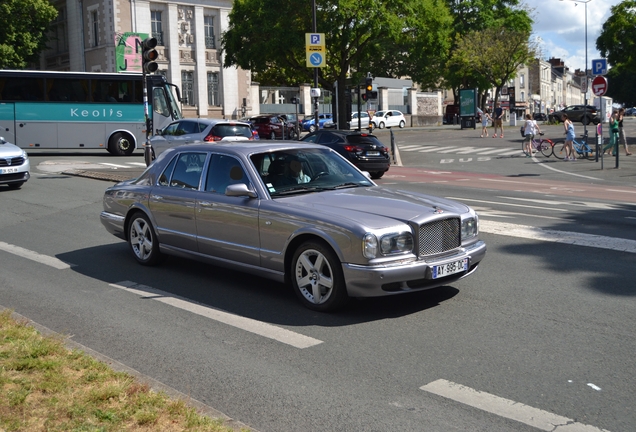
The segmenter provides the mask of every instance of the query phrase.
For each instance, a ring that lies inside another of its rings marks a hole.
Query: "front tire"
[[[547,158],[551,156],[553,153],[553,146],[551,142],[547,140],[541,140],[540,145],[540,150],[543,155]]]
[[[553,153],[556,158],[562,160],[564,159],[566,155],[565,150],[565,141],[561,140],[562,141],[556,141],[554,144],[553,149]]]
[[[141,212],[136,212],[132,217],[128,226],[128,242],[132,252],[138,262],[143,265],[151,266],[156,264],[160,258],[159,243],[154,229],[147,216]]]
[[[111,136],[108,146],[108,150],[111,154],[119,156],[129,156],[134,152],[135,148],[134,141],[130,135],[126,133],[118,132]]]
[[[380,122],[378,126],[379,129],[383,129],[385,127],[385,123],[384,122]]]
[[[349,300],[340,261],[330,247],[319,241],[306,241],[295,252],[292,259],[290,271],[292,288],[302,304],[309,309],[322,312],[333,311],[345,305]]]
[[[23,182],[18,182],[14,183],[10,183],[6,185],[10,188],[8,189],[14,189],[12,190],[18,189],[25,183]]]
[[[399,124],[400,129],[401,128],[404,128],[405,126],[405,121],[403,120],[401,120]]]
[[[385,171],[379,171],[377,172],[372,172],[370,173],[371,179],[375,179],[373,180],[379,179],[384,176]]]

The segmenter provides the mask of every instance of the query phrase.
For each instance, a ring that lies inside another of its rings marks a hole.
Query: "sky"
[[[585,64],[585,14],[586,4],[569,0],[527,0],[526,4],[534,9],[532,16],[534,20],[533,35],[538,38],[543,60],[553,57],[561,58],[572,72],[578,69],[584,70]],[[587,28],[588,68],[591,68],[591,60],[602,58],[596,47],[596,40],[600,34],[603,24],[611,14],[610,7],[619,4],[622,0],[590,0],[587,4]]]

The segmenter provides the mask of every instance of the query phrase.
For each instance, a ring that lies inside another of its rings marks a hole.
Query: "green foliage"
[[[20,69],[26,67],[28,61],[33,59],[39,52],[45,48],[46,36],[50,23],[57,15],[56,9],[46,0],[1,0],[0,5],[0,69],[13,68]]]
[[[626,0],[617,5],[611,7],[611,15],[603,25],[601,33],[596,42],[596,47],[600,52],[602,57],[607,57],[609,63],[613,66],[621,64],[629,66],[633,69],[636,65],[636,0]]]
[[[631,107],[636,106],[636,83],[634,71],[634,68],[621,64],[620,64],[610,69],[607,76],[608,82],[608,88],[606,96],[610,97],[616,102],[624,104],[627,107]]]
[[[514,77],[518,67],[533,60],[537,54],[536,46],[529,41],[529,32],[512,30],[505,27],[491,28],[480,31],[468,32],[459,42],[456,50],[451,59],[451,64],[460,69],[468,69],[482,76],[491,85],[496,88],[495,102],[497,101],[500,90],[510,79]]]

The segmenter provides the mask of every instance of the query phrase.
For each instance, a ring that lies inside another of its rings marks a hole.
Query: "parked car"
[[[598,124],[600,121],[598,110],[595,106],[591,105],[581,105],[571,105],[560,111],[556,111],[550,114],[549,117],[550,121],[555,122],[553,121],[563,122],[563,114],[567,114],[568,118],[573,122],[580,122],[586,125],[590,123]]]
[[[292,123],[288,123],[284,118],[277,114],[267,114],[250,117],[250,120],[254,125],[258,132],[260,137],[268,139],[295,139],[296,132]]]
[[[533,119],[537,121],[548,121],[548,117],[546,113],[539,113],[535,112],[533,115]]]
[[[350,124],[350,130],[358,130],[360,122],[362,129],[369,129],[369,123],[373,128],[373,123],[370,123],[371,118],[368,113],[368,112],[364,111],[360,113],[356,112],[352,113]]]
[[[400,111],[394,110],[389,110],[385,111],[377,111],[371,120],[375,127],[382,129],[385,127],[389,127],[398,126],[401,128],[405,127],[406,123],[405,117]]]
[[[372,179],[379,179],[389,170],[390,164],[390,153],[387,147],[382,144],[375,135],[356,131],[322,129],[317,131],[313,132],[302,138],[303,142],[320,144],[328,147],[334,150],[344,157],[361,170],[369,172]]]
[[[450,284],[475,272],[486,253],[486,244],[478,237],[478,216],[473,209],[462,203],[426,194],[380,187],[333,150],[324,146],[293,142],[260,142],[175,147],[166,151],[138,178],[106,188],[100,220],[108,232],[127,241],[134,257],[141,265],[157,264],[162,254],[189,257],[221,267],[242,271],[289,284],[303,305],[315,311],[329,311],[344,306],[350,297],[386,296],[419,291]]]
[[[631,108],[626,108],[625,113],[625,115],[630,116],[635,116],[636,114],[636,107],[629,107]]]
[[[260,138],[258,131],[255,126],[253,122],[251,122],[250,118],[245,117],[240,119],[238,121],[249,124],[252,130],[253,139],[255,140],[259,140]]]
[[[288,125],[294,127],[294,131],[290,135],[291,139],[298,139],[297,132],[300,132],[300,122],[297,115],[296,114],[288,113],[284,113],[282,114],[277,114],[282,118],[283,118]]]
[[[318,129],[315,123],[314,115],[309,115],[304,118],[301,122],[301,129],[304,131],[308,131],[313,132]],[[325,113],[319,114],[318,121],[318,125],[320,129],[324,127],[324,123],[328,121],[333,121],[333,117],[331,113]]]
[[[27,152],[15,145],[7,141],[2,137],[0,137],[0,185],[4,184],[13,189],[20,188],[30,177],[30,163]]]
[[[194,118],[182,119],[169,124],[150,140],[154,154],[157,156],[169,148],[177,145],[190,144],[198,144],[208,142],[241,141],[248,140],[254,140],[254,136],[250,124],[244,122],[216,119]]]

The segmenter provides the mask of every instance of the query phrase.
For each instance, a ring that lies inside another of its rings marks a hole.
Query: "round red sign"
[[[608,84],[607,79],[603,76],[596,76],[592,82],[592,89],[593,93],[597,96],[602,96],[607,92]]]

